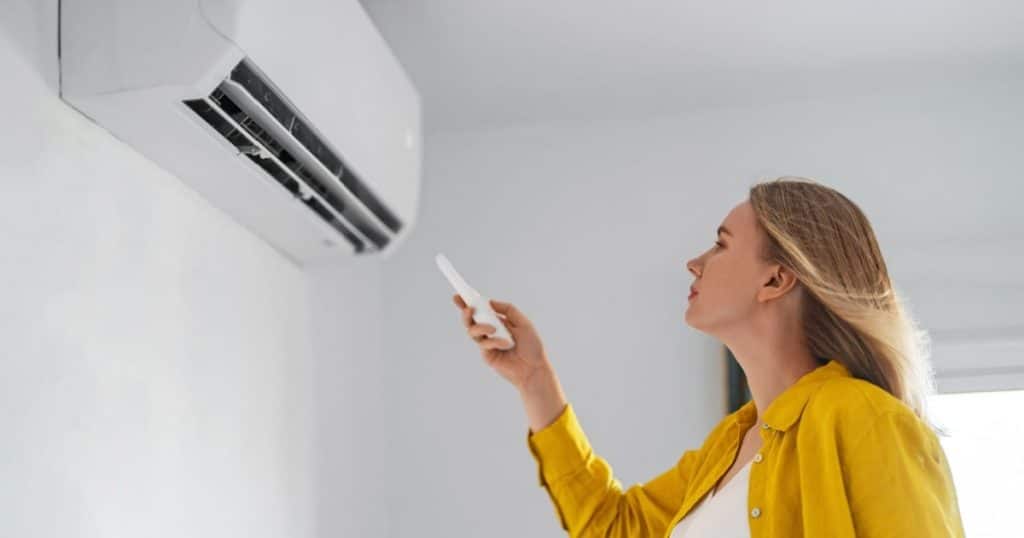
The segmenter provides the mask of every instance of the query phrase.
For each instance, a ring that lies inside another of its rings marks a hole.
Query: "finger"
[[[490,302],[492,307],[498,315],[502,315],[507,319],[514,324],[518,324],[526,318],[515,306],[510,303],[492,299]]]
[[[511,343],[509,340],[501,338],[488,338],[479,343],[482,350],[506,350],[511,347]]]
[[[463,323],[467,328],[471,327],[474,323],[472,316],[474,311],[474,307],[470,307],[463,310],[462,315],[462,319]]]
[[[463,300],[460,295],[456,294],[453,297],[453,301],[456,305],[457,306],[462,309],[466,308],[466,304]]]
[[[486,335],[490,334],[496,331],[495,327],[489,324],[474,324],[468,331],[470,335],[475,338],[479,336]]]

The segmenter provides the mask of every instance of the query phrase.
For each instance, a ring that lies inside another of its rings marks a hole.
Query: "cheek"
[[[725,291],[736,294],[746,293],[752,290],[757,279],[757,264],[752,260],[747,259],[742,252],[730,252],[721,254],[714,259],[709,261],[710,270],[708,272],[713,287],[717,290]]]
[[[728,258],[720,257],[708,262],[704,280],[699,294],[693,303],[714,304],[714,309],[723,313],[740,314],[750,308],[755,301],[756,289],[751,285],[757,278],[738,263],[733,263]]]
[[[700,294],[687,306],[684,319],[689,326],[709,334],[713,335],[750,317],[753,307],[753,303],[750,299],[749,295],[726,282],[720,284],[716,281],[715,286],[710,286],[707,293],[703,287]]]

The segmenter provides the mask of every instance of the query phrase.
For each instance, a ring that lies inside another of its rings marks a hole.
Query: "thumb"
[[[498,313],[502,314],[507,317],[509,321],[516,325],[522,325],[526,323],[526,318],[513,304],[492,299],[491,298],[490,302],[494,310]]]

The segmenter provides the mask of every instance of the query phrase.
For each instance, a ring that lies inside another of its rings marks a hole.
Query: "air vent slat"
[[[259,137],[272,139],[277,147],[283,146],[290,158],[295,160],[295,171],[309,183],[315,185],[328,200],[337,203],[335,207],[346,218],[347,222],[357,229],[380,249],[389,242],[389,234],[384,223],[342,184],[326,165],[321,162],[271,115],[268,110],[243,88],[232,81],[226,81],[219,86],[220,95],[218,99],[231,101],[244,112],[250,125],[254,123],[261,128],[253,133]]]
[[[318,161],[381,222],[394,233],[400,232],[402,225],[400,221],[371,191],[352,169],[345,165],[342,158],[332,150],[311,124],[292,106],[286,101],[278,90],[250,62],[243,60],[231,72],[230,79],[242,88],[272,116]]]
[[[330,225],[349,242],[357,253],[383,249],[390,241],[391,235],[401,230],[402,224],[394,215],[366,186],[288,100],[247,60],[242,60],[231,73],[206,99],[187,100],[183,103],[261,170],[292,195],[304,202],[307,208]]]
[[[314,188],[304,183],[283,163],[273,153],[271,149],[265,146],[230,115],[226,110],[235,110],[238,116],[237,107],[228,106],[221,109],[221,104],[211,100],[199,99],[185,101],[185,105],[196,113],[201,119],[212,127],[251,161],[301,201],[349,242],[357,254],[366,252],[367,239],[352,231],[343,217],[331,209],[329,204],[323,200]]]

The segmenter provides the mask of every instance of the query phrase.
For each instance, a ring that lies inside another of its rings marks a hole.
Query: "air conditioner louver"
[[[415,225],[422,184],[422,112],[420,94],[358,0],[292,0],[285,2],[242,0],[94,0],[62,3],[59,25],[61,98],[105,130],[183,182],[190,189],[300,269],[346,260],[355,255],[386,260],[407,240]]]
[[[249,60],[241,61],[207,98],[183,101],[185,105],[250,161],[327,223],[352,245],[356,254],[382,250],[402,227],[402,223],[366,186],[307,120]]]

